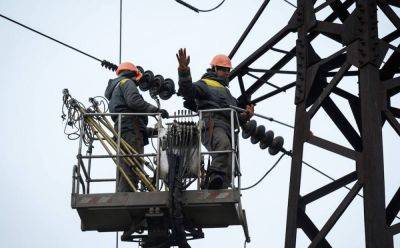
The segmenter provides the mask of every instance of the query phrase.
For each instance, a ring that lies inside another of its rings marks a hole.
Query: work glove
[[[241,119],[247,121],[251,119],[251,118],[254,114],[254,105],[252,104],[246,106],[246,112],[241,113],[240,115]]]
[[[169,118],[169,114],[167,110],[163,109],[159,109],[159,111],[157,112],[161,113],[161,117],[164,118],[162,119]]]
[[[246,107],[247,113],[246,111],[247,115],[248,113],[249,119],[254,115],[254,105],[252,104],[248,105]]]
[[[181,48],[176,55],[179,64],[178,69],[180,71],[186,71],[190,68],[188,66],[190,62],[190,56],[187,56],[186,53],[186,48]]]

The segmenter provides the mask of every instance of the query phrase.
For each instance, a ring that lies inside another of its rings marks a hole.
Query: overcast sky
[[[88,97],[103,95],[108,79],[115,77],[114,73],[101,67],[98,62],[0,18],[1,37],[0,42],[1,66],[0,103],[2,107],[1,136],[0,145],[2,157],[0,164],[2,178],[0,192],[2,196],[0,216],[0,247],[115,247],[115,233],[81,232],[79,215],[70,207],[72,165],[76,164],[77,142],[68,140],[63,131],[64,126],[61,119],[62,89],[68,88],[73,96],[86,104]],[[228,54],[260,6],[262,1],[227,0],[219,9],[209,13],[196,14],[171,0],[124,0],[123,23],[122,60],[132,62],[177,81],[177,65],[175,54],[180,47],[186,47],[191,57],[192,79],[197,80],[204,73],[213,55],[221,53]],[[119,0],[58,1],[42,0],[1,0],[0,13],[32,27],[101,59],[118,62],[119,46]],[[281,163],[257,188],[243,192],[242,202],[246,212],[252,241],[247,247],[283,247],[285,235],[286,214],[290,168],[290,158],[284,157]],[[285,25],[295,9],[281,0],[272,0],[249,36],[233,59],[233,64],[237,65]],[[357,197],[326,238],[333,247],[365,247],[364,236],[362,199]],[[247,140],[241,140],[241,161],[244,187],[253,183],[277,160]],[[400,140],[394,131],[386,124],[383,131],[385,164],[386,202],[390,200],[400,184],[398,161],[396,154],[400,145]],[[306,144],[304,160],[337,179],[355,169],[354,162]],[[255,106],[256,112],[293,124],[295,107],[293,89]],[[241,227],[205,230],[205,239],[191,242],[192,247],[243,247],[244,238]],[[307,206],[307,213],[320,229],[348,191],[342,189]],[[322,110],[313,121],[311,127],[314,134],[349,147],[347,142]],[[301,193],[305,194],[330,181],[304,166]],[[260,119],[256,119],[259,124],[263,124],[285,138],[285,147],[290,150],[293,134],[291,129]],[[312,43],[323,58],[342,46],[320,37]],[[97,176],[112,177],[116,173],[112,161],[103,161],[95,168]],[[256,68],[268,68],[282,55],[269,53],[252,66]],[[183,108],[181,99],[175,96],[161,105],[172,112]],[[188,1],[199,8],[206,9],[215,6],[220,0],[193,0]],[[291,49],[297,37],[293,34],[276,46],[282,49]],[[272,77],[271,82],[282,86],[295,80],[293,76]],[[394,29],[386,19],[380,18],[380,37]],[[356,94],[357,86],[353,78],[338,85]],[[297,247],[306,247],[309,243],[308,238],[299,230]],[[341,98],[333,97],[346,115],[350,116],[349,108]],[[233,95],[238,96],[240,92],[235,79],[230,86]],[[273,89],[264,85],[254,96],[257,97]],[[104,189],[111,193],[113,185],[95,187],[98,192]],[[400,108],[400,97],[392,97],[392,105]],[[398,234],[395,238],[395,247],[400,247],[400,238]],[[323,18],[330,11],[320,11],[318,18]],[[254,80],[246,77],[245,84],[247,88]],[[296,61],[292,61],[286,69],[294,69]],[[136,247],[131,242],[119,247]],[[148,101],[152,102],[147,92],[143,94]],[[392,44],[398,45],[399,39]]]

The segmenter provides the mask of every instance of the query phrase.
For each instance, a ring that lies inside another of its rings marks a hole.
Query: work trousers
[[[202,142],[208,151],[223,151],[232,149],[230,136],[228,136],[226,129],[216,126],[215,127],[207,129],[203,132],[202,138]],[[231,181],[232,167],[232,153],[220,153],[218,154],[211,154],[212,160],[211,164],[207,170],[207,176],[211,175],[213,173],[217,173],[224,177],[224,184],[229,185]]]
[[[143,138],[138,136],[134,129],[127,131],[121,131],[121,138],[125,140],[128,144],[134,148],[137,153],[143,154],[144,152]],[[131,187],[128,182],[120,172],[117,167],[116,180],[116,192],[131,192],[133,191]],[[120,158],[120,165],[132,183],[138,188],[139,177],[133,173],[131,166],[125,162],[124,158]],[[143,167],[142,163],[139,165]],[[117,138],[114,139],[117,141]],[[118,130],[117,128],[114,129]],[[139,160],[139,158],[136,159]]]

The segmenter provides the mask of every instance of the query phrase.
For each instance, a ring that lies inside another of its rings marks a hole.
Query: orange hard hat
[[[138,80],[142,77],[142,73],[139,70],[135,65],[129,62],[122,62],[118,67],[116,71],[117,76],[118,75],[123,71],[131,71],[136,73],[136,79]]]
[[[225,55],[221,54],[215,56],[214,57],[210,63],[210,65],[214,66],[225,67],[230,68],[231,70],[232,66],[231,61],[229,57]]]

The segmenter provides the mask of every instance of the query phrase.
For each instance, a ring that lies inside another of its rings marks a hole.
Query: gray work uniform
[[[238,104],[237,100],[231,94],[229,90],[225,85],[224,80],[220,79],[217,75],[210,70],[205,74],[203,75],[202,79],[194,83],[192,81],[189,69],[188,71],[178,71],[179,75],[179,89],[178,93],[183,96],[186,103],[191,102],[196,105],[197,110],[212,109],[229,108],[230,105],[237,106]],[[210,151],[214,151],[231,150],[231,128],[230,111],[220,112],[204,113],[202,119],[205,124],[205,128],[202,134],[202,144]],[[212,154],[212,161],[207,171],[207,174],[217,173],[223,176],[226,185],[231,179],[231,170],[232,158],[231,153],[222,153],[220,154]]]
[[[109,80],[109,82],[105,92],[105,96],[109,101],[109,113],[152,113],[157,112],[158,108],[146,102],[140,94],[135,81],[131,79],[133,75],[131,72],[122,72],[118,78]],[[144,145],[148,144],[148,138],[146,132],[146,127],[148,123],[148,116],[123,116],[121,120],[121,138],[123,139],[129,144],[139,153],[144,153]],[[125,192],[132,191],[128,183],[120,174],[117,169],[117,192]],[[139,179],[132,171],[128,165],[121,158],[121,166],[133,183],[137,185]],[[114,129],[118,132],[118,116],[111,116],[115,124]]]

